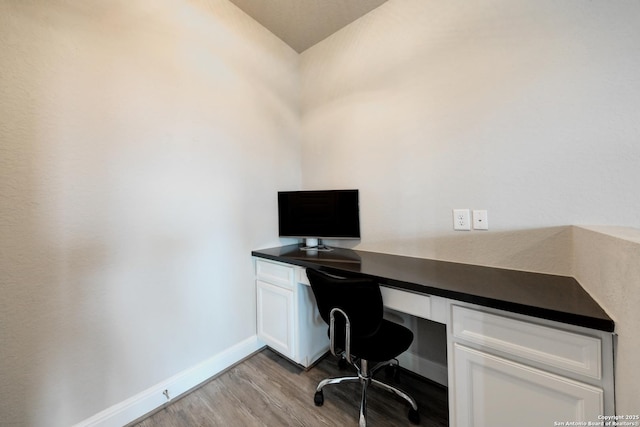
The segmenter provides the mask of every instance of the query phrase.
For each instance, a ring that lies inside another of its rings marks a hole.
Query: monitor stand
[[[304,251],[308,251],[310,252],[317,251],[321,251],[325,252],[332,251],[332,248],[323,244],[322,243],[321,239],[313,238],[304,238],[304,245],[300,249]]]

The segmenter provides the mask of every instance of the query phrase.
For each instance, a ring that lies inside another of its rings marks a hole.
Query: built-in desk
[[[265,313],[265,297],[276,301],[287,296],[277,284],[287,283],[293,288],[307,284],[303,268],[314,268],[342,276],[368,276],[376,279],[382,286],[385,304],[397,310],[445,324],[447,329],[447,350],[450,420],[451,426],[544,426],[567,421],[598,421],[598,415],[615,413],[613,378],[613,340],[614,322],[573,277],[517,271],[356,250],[336,248],[329,252],[300,250],[297,244],[255,251],[258,295],[258,335],[261,330],[260,319],[270,319]],[[308,322],[307,335],[300,328],[298,341],[307,340],[308,354],[324,350],[316,341],[326,346],[326,326],[319,324],[301,298],[312,304],[312,293],[293,291],[281,308],[289,305],[291,323]],[[307,363],[318,355],[313,353]]]

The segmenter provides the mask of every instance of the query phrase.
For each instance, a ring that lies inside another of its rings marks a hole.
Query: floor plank
[[[329,377],[351,375],[351,369],[341,371],[337,366],[336,359],[331,356],[324,358],[312,369],[305,371],[269,349],[265,349],[146,418],[129,426],[137,427],[248,426],[299,426],[310,427],[357,426],[361,390],[358,383],[327,386],[324,390],[324,406],[316,407],[313,402],[315,388],[320,380]],[[382,371],[375,378],[397,385],[413,396],[418,403],[422,427],[448,427],[447,389],[425,379],[403,371],[399,383]],[[368,406],[367,417],[369,426],[412,426],[407,417],[409,406],[404,401],[385,391],[370,386],[367,397]]]

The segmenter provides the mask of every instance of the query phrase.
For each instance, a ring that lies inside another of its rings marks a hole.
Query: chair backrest
[[[366,278],[337,278],[319,271],[307,268],[307,273],[317,304],[321,316],[328,325],[330,311],[334,308],[339,308],[345,312],[351,321],[351,333],[354,338],[372,335],[379,329],[383,318],[383,301],[378,283],[374,280]],[[338,316],[337,320],[343,325],[342,316]]]

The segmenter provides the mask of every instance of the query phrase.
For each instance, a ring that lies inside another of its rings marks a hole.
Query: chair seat
[[[405,327],[400,325],[383,319],[381,324],[377,331],[371,335],[366,337],[359,337],[351,342],[351,354],[358,358],[376,362],[391,360],[408,349],[413,340],[413,333]],[[338,334],[336,337],[336,343],[339,347],[344,348],[344,334]]]

